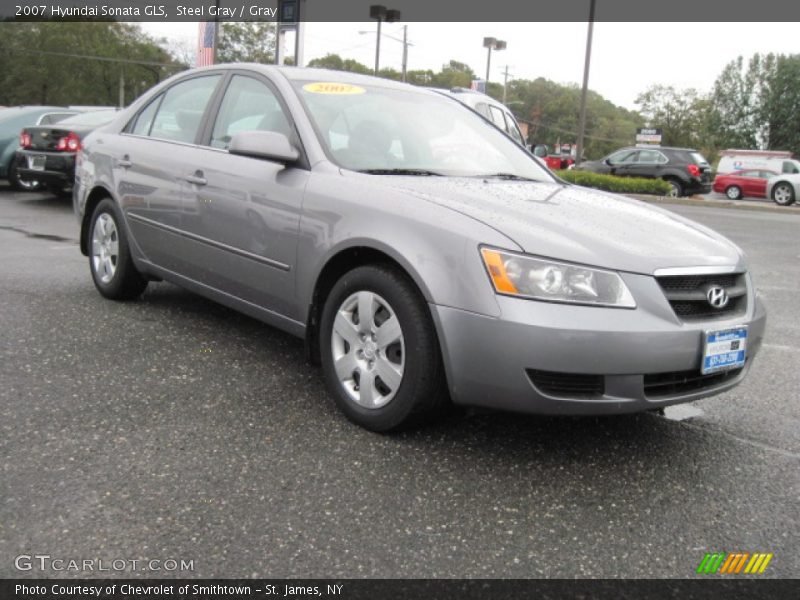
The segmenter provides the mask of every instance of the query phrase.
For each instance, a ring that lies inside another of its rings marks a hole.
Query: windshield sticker
[[[326,82],[318,82],[314,83],[310,83],[303,86],[303,90],[307,92],[318,94],[351,95],[354,94],[362,94],[366,92],[364,88],[354,85],[342,83]]]

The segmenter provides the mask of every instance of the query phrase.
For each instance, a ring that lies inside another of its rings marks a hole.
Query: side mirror
[[[228,150],[230,154],[260,158],[282,163],[295,163],[299,157],[299,152],[291,143],[286,135],[280,133],[268,131],[244,131],[233,134]]]

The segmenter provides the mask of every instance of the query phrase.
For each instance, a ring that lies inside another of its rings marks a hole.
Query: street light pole
[[[493,37],[484,37],[483,44],[487,49],[487,62],[485,82],[488,90],[488,86],[490,74],[491,58],[492,50],[501,50],[505,49],[507,45],[505,41],[499,40]]]
[[[595,0],[590,0],[590,8],[584,68],[583,84],[580,103],[580,112],[578,136],[576,144],[576,150],[575,165],[579,165],[582,160],[586,121],[586,106],[590,65],[593,28],[595,9]]]
[[[376,19],[377,23],[376,51],[375,58],[374,76],[377,76],[379,72],[380,50],[381,34],[381,25],[383,21],[390,22],[394,22],[399,20],[401,15],[400,11],[393,9],[388,9],[382,5],[370,5],[370,18]]]

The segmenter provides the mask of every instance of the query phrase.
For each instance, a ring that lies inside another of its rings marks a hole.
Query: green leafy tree
[[[184,66],[177,63],[165,49],[134,25],[108,21],[102,22],[43,22],[25,23],[0,22],[0,55],[7,61],[0,71],[0,104],[9,105],[32,103],[43,104],[71,104],[116,105],[119,100],[120,78],[124,81],[126,102]]]
[[[691,147],[700,147],[704,142],[704,136],[708,107],[706,100],[693,88],[678,90],[672,86],[654,85],[638,96],[636,102],[640,107],[641,114],[645,117],[648,126],[662,129],[663,133],[663,145]]]
[[[308,62],[307,67],[325,68],[334,70],[354,72],[364,74],[372,74],[373,70],[353,59],[344,59],[337,54],[329,54],[320,58],[316,58]]]
[[[228,62],[254,62],[266,64],[274,64],[275,48],[275,24],[268,22],[224,22],[221,27],[217,47],[217,62],[223,63]]]
[[[788,150],[796,154],[800,154],[800,55],[792,55],[788,56],[780,55],[775,60],[774,65],[767,76],[767,85],[763,93],[761,111],[766,128],[766,140],[768,148],[778,150]]]

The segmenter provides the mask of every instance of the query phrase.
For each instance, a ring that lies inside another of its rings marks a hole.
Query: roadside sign
[[[636,133],[636,144],[661,144],[662,138],[662,129],[658,128],[637,128]]]

